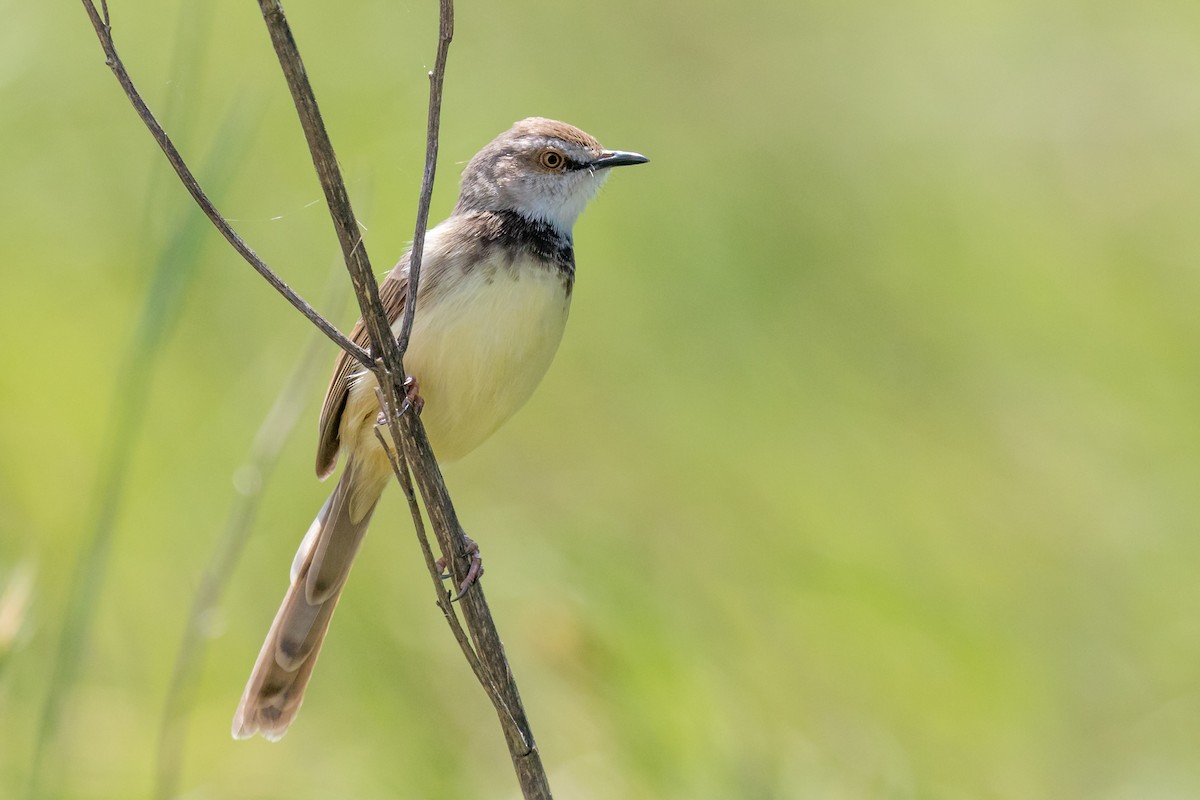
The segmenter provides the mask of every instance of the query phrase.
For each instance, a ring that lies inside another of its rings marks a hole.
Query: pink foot
[[[470,563],[467,574],[459,586],[457,595],[452,598],[452,603],[460,600],[466,592],[484,573],[481,556],[480,549],[477,543],[464,533],[463,537],[466,543],[466,550],[464,554],[470,556]],[[438,558],[436,564],[444,579],[448,579],[450,575],[446,573],[446,558]]]
[[[405,394],[400,413],[405,413],[411,409],[419,416],[424,406],[424,401],[420,394],[418,381],[415,377],[410,375],[404,381]]]

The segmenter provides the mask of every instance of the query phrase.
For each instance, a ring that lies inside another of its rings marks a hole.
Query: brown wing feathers
[[[343,350],[337,358],[319,419],[319,434],[316,465],[316,472],[319,478],[324,479],[334,472],[340,447],[339,428],[352,378],[363,369],[362,365]],[[403,312],[406,293],[406,280],[401,270],[407,259],[406,255],[404,260],[379,286],[381,301],[389,320],[393,323]],[[363,322],[360,318],[351,331],[350,338],[356,344],[370,350],[369,335]]]

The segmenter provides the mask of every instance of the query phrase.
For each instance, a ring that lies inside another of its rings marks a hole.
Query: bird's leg
[[[412,410],[419,416],[424,407],[424,401],[419,392],[419,385],[415,377],[410,375],[405,380],[403,384],[405,391],[398,416]],[[387,419],[385,413],[381,410],[377,415],[376,426],[387,426]]]
[[[423,408],[424,401],[420,394],[418,381],[414,376],[408,375],[404,381],[403,386],[405,390],[405,395],[401,406],[400,413],[403,414],[407,412],[411,409],[419,416]]]
[[[463,532],[463,537],[466,544],[466,550],[462,555],[470,557],[470,563],[467,574],[459,586],[458,594],[452,599],[452,603],[460,600],[466,592],[484,573],[480,549],[477,543]],[[444,580],[452,577],[446,571],[447,562],[445,556],[437,560],[436,565]]]

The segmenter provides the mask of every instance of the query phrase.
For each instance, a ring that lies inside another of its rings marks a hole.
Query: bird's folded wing
[[[336,361],[319,420],[319,437],[316,464],[317,476],[323,479],[329,476],[336,466],[340,445],[340,423],[353,377],[365,368],[351,355],[342,350]],[[390,324],[403,314],[406,300],[406,257],[379,286],[380,298]],[[368,331],[361,317],[352,330],[350,337],[352,341],[367,350],[371,349]]]

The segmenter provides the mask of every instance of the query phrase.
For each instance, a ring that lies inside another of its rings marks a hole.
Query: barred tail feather
[[[282,737],[298,712],[306,688],[354,557],[366,531],[383,485],[361,473],[352,459],[338,484],[303,539],[292,566],[290,585],[260,652],[234,717],[232,731],[234,738],[245,739],[259,733],[272,742]]]

